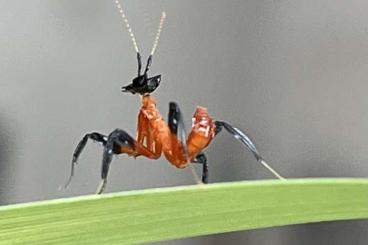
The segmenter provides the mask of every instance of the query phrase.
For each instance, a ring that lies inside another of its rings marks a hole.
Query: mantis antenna
[[[164,23],[166,17],[166,13],[164,12],[162,12],[161,18],[159,24],[159,25],[155,39],[153,45],[150,55],[153,56],[154,53],[157,47],[161,32],[163,27],[163,23]]]
[[[114,1],[118,10],[121,15],[122,18],[125,23],[127,29],[131,38],[134,48],[137,53],[139,53],[138,45],[137,44],[134,34],[126,16],[123,8],[119,1],[120,0],[116,0]]]
[[[114,1],[118,10],[121,15],[122,18],[125,23],[127,29],[131,38],[134,48],[137,53],[139,53],[138,45],[137,44],[136,39],[133,32],[125,13],[122,4],[118,1],[120,0],[116,0]],[[152,57],[158,45],[158,43],[163,26],[166,16],[166,12],[162,12],[161,18],[160,20],[158,29],[156,35],[150,54]]]

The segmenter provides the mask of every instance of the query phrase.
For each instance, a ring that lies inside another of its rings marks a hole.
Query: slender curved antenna
[[[155,39],[153,45],[150,55],[153,56],[154,53],[157,47],[161,32],[163,27],[163,23],[164,23],[166,17],[166,13],[164,12],[162,12],[162,13],[159,25]]]
[[[120,0],[114,0],[115,3],[117,8],[118,8],[119,12],[125,23],[127,29],[129,33],[134,47],[136,52],[139,53],[139,51],[136,40],[129,23],[124,11],[123,7],[122,6],[119,1]]]
[[[147,73],[151,65],[152,61],[152,57],[157,47],[160,36],[162,29],[164,21],[166,17],[166,13],[164,12],[162,12],[162,13],[159,25],[155,39],[153,45],[152,49],[147,61],[146,67],[144,73],[144,74],[148,74]]]

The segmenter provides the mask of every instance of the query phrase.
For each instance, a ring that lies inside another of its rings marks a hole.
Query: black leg
[[[216,129],[215,131],[217,135],[222,129],[223,128],[241,142],[252,152],[254,156],[257,160],[260,163],[265,167],[273,174],[278,178],[281,179],[285,179],[279,174],[265,162],[259,153],[250,137],[240,130],[238,128],[234,127],[227,123],[222,121],[215,121]]]
[[[102,162],[101,177],[102,180],[100,185],[97,190],[97,194],[101,194],[103,192],[107,182],[107,178],[110,165],[111,162],[114,154],[120,154],[121,152],[121,148],[124,147],[128,147],[134,149],[134,141],[135,141],[128,133],[123,130],[119,129],[115,129],[108,137],[105,145]]]
[[[95,132],[87,134],[86,134],[78,144],[74,151],[71,164],[71,170],[70,175],[68,179],[66,185],[65,183],[65,187],[66,189],[69,185],[74,174],[74,169],[80,155],[87,143],[88,139],[92,139],[93,140],[101,143],[105,146],[106,145],[107,137],[99,133]]]
[[[184,123],[182,114],[178,105],[174,102],[170,102],[169,104],[168,125],[172,133],[176,135],[181,142],[182,144],[183,152],[186,156],[188,159],[188,152],[186,143],[187,137],[187,136]]]
[[[209,177],[208,164],[207,159],[204,153],[199,153],[193,161],[193,163],[203,164],[202,165],[202,182],[206,184],[209,182]]]
[[[257,161],[261,160],[262,158],[259,153],[250,137],[238,129],[225,122],[221,121],[217,121],[215,122],[216,128],[216,134],[217,134],[224,128],[237,139],[243,143],[253,154]]]

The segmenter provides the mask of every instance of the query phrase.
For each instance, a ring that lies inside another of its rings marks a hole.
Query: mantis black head
[[[129,33],[137,55],[138,67],[138,75],[133,79],[131,84],[122,87],[122,92],[129,92],[133,94],[140,93],[138,94],[144,95],[152,93],[159,85],[161,80],[161,75],[157,75],[153,77],[148,77],[148,72],[152,62],[152,57],[157,47],[164,20],[165,20],[166,16],[165,12],[163,12],[160,21],[157,33],[154,42],[152,49],[147,61],[146,67],[143,74],[141,74],[141,70],[142,66],[141,56],[139,52],[137,43],[131,28],[125,14],[121,4],[116,0],[115,2],[118,9],[125,23]]]
[[[137,53],[138,65],[138,76],[134,78],[131,84],[122,87],[122,92],[130,92],[133,94],[138,93],[142,95],[151,93],[159,86],[161,79],[161,75],[157,75],[153,77],[148,77],[147,73],[151,64],[152,60],[152,55],[150,55],[147,61],[147,64],[144,72],[141,76],[140,70],[141,72],[141,57],[139,53]]]

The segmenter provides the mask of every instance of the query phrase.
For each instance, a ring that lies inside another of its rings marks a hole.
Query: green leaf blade
[[[368,179],[296,179],[292,180],[247,181],[239,182],[155,189],[108,194],[99,196],[96,195],[23,204],[0,207],[0,244],[134,244],[234,231],[303,223],[337,220],[358,219],[368,218]]]

